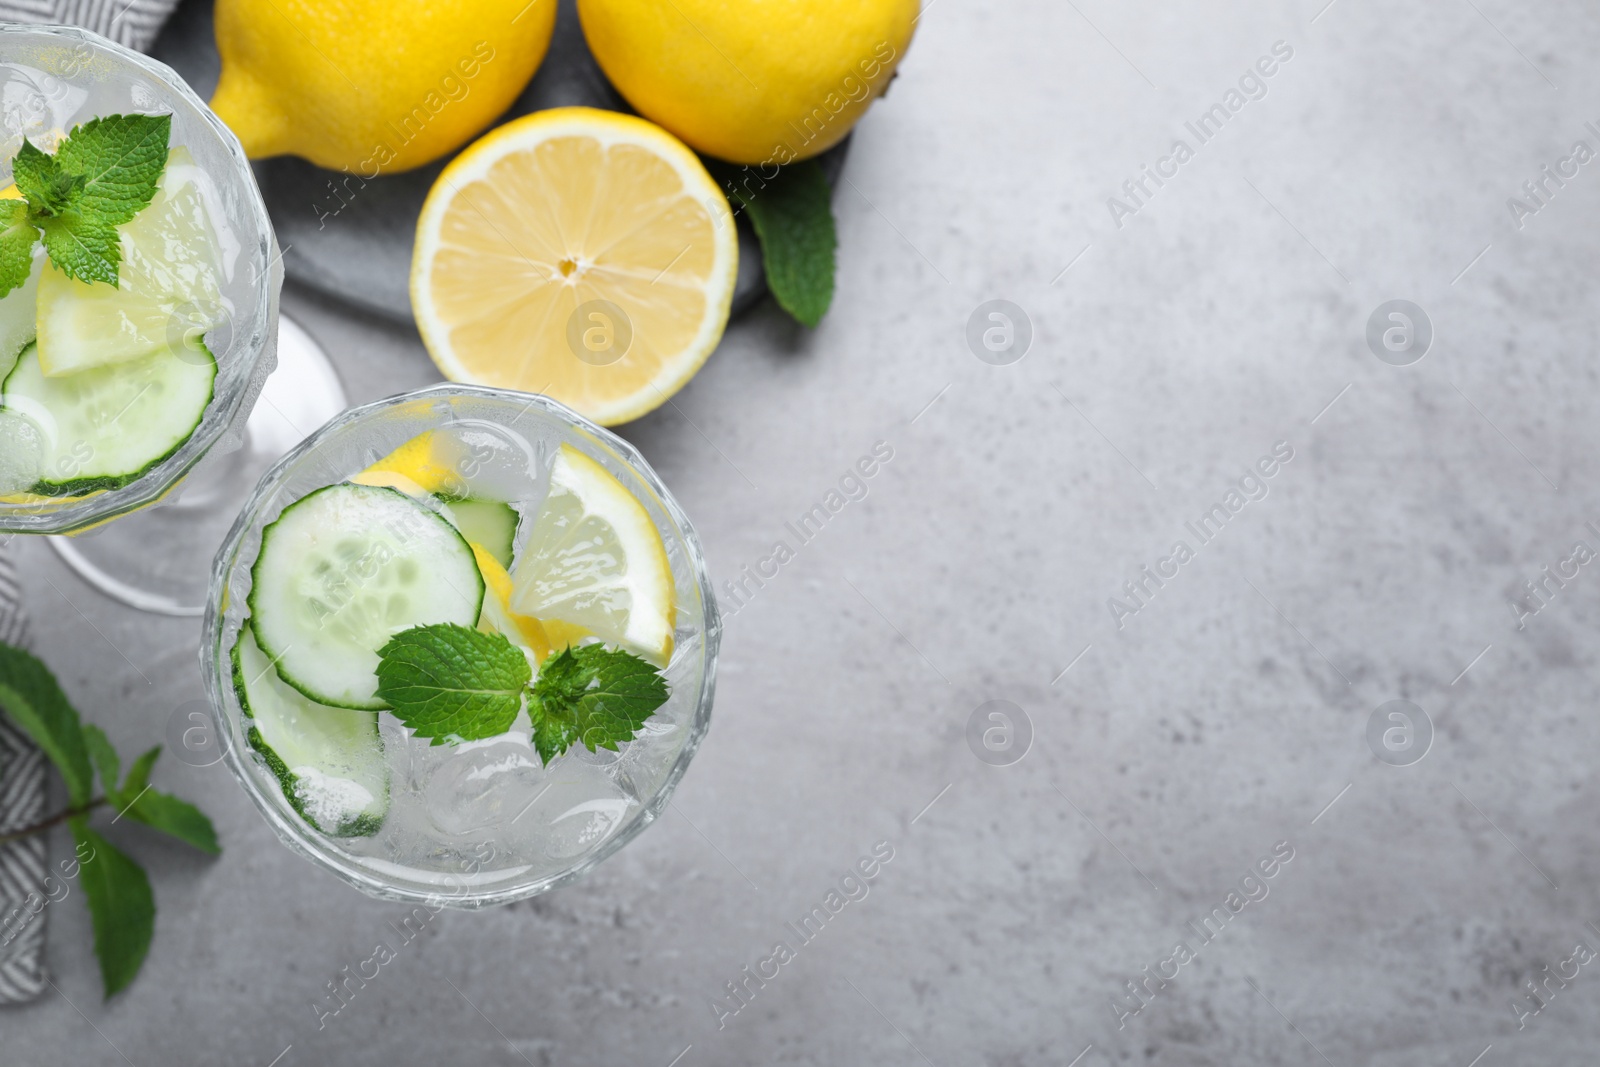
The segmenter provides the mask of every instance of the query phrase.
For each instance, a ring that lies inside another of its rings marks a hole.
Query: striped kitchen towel
[[[40,24],[66,24],[79,26],[99,34],[127,47],[140,51],[147,49],[179,0],[0,0],[0,21]]]
[[[33,1000],[45,987],[44,956],[45,915],[38,905],[43,898],[46,869],[45,836],[37,835],[0,845],[0,1005]],[[0,836],[40,820],[46,799],[45,763],[42,752],[0,713]],[[28,627],[11,551],[0,544],[0,642],[23,647],[28,644]]]

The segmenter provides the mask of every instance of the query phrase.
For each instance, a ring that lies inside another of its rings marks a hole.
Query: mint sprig
[[[65,274],[80,281],[118,285],[121,250],[117,227],[132,220],[152,200],[168,160],[171,115],[107,115],[75,127],[52,156],[25,139],[12,164],[13,178],[25,201],[0,203],[0,297],[25,284],[31,271],[34,242],[41,239],[52,263]]]
[[[620,743],[633,740],[651,714],[669,698],[668,686],[658,670],[634,654],[597,645],[566,648],[545,661],[528,701],[535,746],[545,764],[579,741],[591,752],[603,747],[614,752]]]
[[[394,637],[380,652],[378,695],[409,730],[435,744],[477,740],[507,733],[525,702],[532,722],[534,746],[546,765],[579,742],[592,751],[603,748],[615,751],[620,744],[634,739],[647,720],[669,697],[669,687],[659,671],[643,659],[625,651],[592,645],[564,649],[545,660],[535,681],[525,655],[501,634],[486,634],[459,625],[443,624],[412,628]]]
[[[214,828],[207,817],[191,804],[150,787],[149,776],[161,748],[144,752],[119,782],[121,759],[100,727],[83,723],[48,667],[28,652],[0,643],[0,710],[39,746],[64,779],[68,808],[34,824],[0,835],[0,844],[39,833],[66,822],[78,847],[75,865],[61,864],[62,875],[81,884],[89,910],[106,998],[124,989],[140,971],[153,937],[156,907],[145,870],[89,826],[93,811],[106,806],[131,820],[175,837],[213,855],[220,852]],[[0,931],[13,931],[21,920],[15,915],[0,915]],[[94,778],[102,783],[102,795],[94,796]]]

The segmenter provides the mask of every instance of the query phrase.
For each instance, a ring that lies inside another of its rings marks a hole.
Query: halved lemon
[[[549,395],[604,425],[626,422],[659,407],[696,373],[719,342],[728,318],[737,273],[738,241],[726,198],[695,155],[672,135],[644,119],[576,106],[539,112],[508,123],[474,143],[441,173],[419,218],[411,281],[411,301],[421,337],[447,379]]]
[[[664,666],[672,655],[675,614],[675,590],[667,552],[654,521],[639,500],[600,464],[570,445],[563,445],[552,468],[549,492],[513,574],[514,587],[508,606],[516,613],[578,626]]]

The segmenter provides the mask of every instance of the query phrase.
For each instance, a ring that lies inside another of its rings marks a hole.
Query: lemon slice
[[[118,286],[72,280],[47,261],[38,285],[37,326],[40,366],[48,378],[108,365],[134,361],[159,350],[176,349],[196,339],[223,319],[225,312],[219,286],[222,252],[209,218],[222,215],[214,188],[184,147],[172,148],[155,196],[131,221],[119,227],[121,255]]]
[[[547,394],[608,426],[637,418],[662,404],[697,372],[722,337],[737,275],[738,241],[726,199],[695,155],[673,136],[644,119],[586,108],[557,108],[509,122],[472,145],[442,171],[419,218],[411,281],[412,306],[422,338],[442,373],[451,380]]]
[[[603,640],[625,646],[663,667],[671,657],[675,614],[673,577],[662,538],[645,507],[605,468],[570,445],[563,445],[551,471],[550,489],[517,565],[510,607],[517,613],[585,628]]]

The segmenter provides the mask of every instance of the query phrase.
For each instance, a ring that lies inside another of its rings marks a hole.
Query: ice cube
[[[24,492],[32,488],[40,479],[43,473],[45,446],[44,435],[35,422],[15,411],[0,409],[0,495]]]
[[[586,801],[573,806],[558,816],[552,824],[550,837],[547,843],[547,853],[554,859],[574,858],[591,850],[618,828],[631,807],[629,800],[622,797]]]
[[[530,860],[541,855],[554,860],[570,860],[590,851],[622,825],[636,805],[611,779],[604,768],[562,757],[552,763],[546,784],[522,813],[515,816],[505,829],[506,840],[517,855]]]
[[[447,835],[482,835],[511,821],[542,790],[546,776],[533,749],[522,739],[502,738],[460,745],[428,778],[424,791],[424,801],[430,822]]]
[[[453,454],[454,465],[465,481],[466,495],[479,499],[521,504],[536,507],[545,495],[547,479],[546,451],[542,443],[535,445],[513,430],[486,422],[463,420],[439,430],[440,448]]]
[[[563,758],[598,767],[609,767],[620,761],[623,752],[604,748],[598,748],[592,752],[581,743],[573,745]]]
[[[635,743],[622,744],[618,751],[600,748],[591,753],[583,744],[574,745],[563,758],[572,761],[601,769],[612,782],[623,797],[633,803],[642,803],[642,796],[629,768],[629,752]]]

